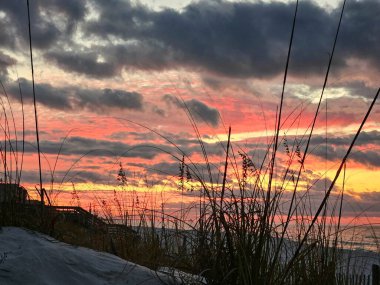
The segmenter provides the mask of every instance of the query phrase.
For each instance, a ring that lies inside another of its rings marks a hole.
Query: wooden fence
[[[380,269],[379,265],[373,263],[372,268],[372,274],[370,275],[358,274],[337,274],[336,277],[336,284],[349,285],[380,285]]]

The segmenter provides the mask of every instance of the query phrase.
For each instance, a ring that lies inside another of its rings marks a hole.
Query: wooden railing
[[[119,224],[115,224],[107,222],[101,218],[78,206],[53,206],[45,205],[44,210],[46,215],[50,216],[53,223],[62,218],[63,219],[77,223],[85,227],[106,231],[108,233],[112,235],[124,234],[129,233],[134,233],[136,232],[126,225]],[[14,211],[22,212],[28,215],[34,215],[40,213],[40,204],[24,204],[16,203],[11,205]]]
[[[89,227],[107,228],[107,223],[97,216],[91,213],[80,207],[76,206],[46,206],[46,210],[55,212],[58,214],[62,213],[67,219],[70,219],[83,225]]]

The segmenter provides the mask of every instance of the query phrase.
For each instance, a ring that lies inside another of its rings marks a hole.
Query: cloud
[[[86,1],[68,0],[63,1],[59,0],[40,0],[39,2],[41,6],[39,7],[50,7],[48,8],[56,11],[56,12],[64,14],[67,17],[73,22],[77,21],[82,20],[86,13],[87,9],[86,5]]]
[[[36,84],[35,88],[37,101],[45,106],[59,110],[85,110],[99,112],[109,109],[131,110],[142,111],[143,109],[144,99],[142,95],[136,92],[130,92],[122,90],[112,89],[105,89],[101,90],[95,89],[83,89],[79,87],[70,86],[63,88],[53,86],[49,84]],[[31,82],[23,78],[20,79],[20,84],[25,102],[33,102]],[[11,96],[19,100],[19,86],[15,83],[9,87]]]
[[[90,110],[94,108],[100,111],[109,108],[114,108],[136,110],[141,111],[143,108],[143,96],[136,92],[129,92],[121,90],[104,89],[102,90],[78,90],[75,93],[76,96],[73,96],[74,106],[80,106],[81,108]]]
[[[112,177],[109,175],[104,173],[104,171],[100,171],[78,170],[76,169],[69,172],[65,171],[55,171],[54,176],[54,181],[55,185],[59,185],[62,181],[63,178],[65,180],[62,182],[69,182],[80,183],[84,182],[101,183],[110,183]],[[23,170],[22,175],[22,183],[35,183],[36,179],[39,175],[38,171],[27,170]],[[53,173],[47,172],[43,172],[43,179],[44,183],[51,183],[51,174]]]
[[[334,102],[340,102],[338,101],[341,97],[342,99],[341,103],[346,107],[352,106],[353,100],[358,99],[373,99],[377,91],[378,87],[372,86],[364,81],[358,80],[348,80],[350,81],[342,80],[344,81],[333,82],[327,86],[325,90],[323,99],[328,98],[329,101],[337,100]],[[320,96],[321,92],[321,86],[314,83],[310,84],[306,84],[289,83],[287,86],[287,94],[289,97],[293,97],[297,99],[308,99],[313,102],[317,102]],[[338,106],[335,104],[330,104],[330,109]],[[338,109],[342,110],[342,106],[340,104]],[[274,91],[278,92],[278,86]]]
[[[373,131],[361,132],[356,142],[354,147],[349,156],[349,160],[366,166],[370,168],[375,168],[380,167],[380,154],[377,146],[380,139],[380,132],[375,130]],[[346,153],[354,137],[353,133],[348,135],[336,136],[330,136],[327,141],[328,145],[324,145],[326,141],[324,136],[314,135],[311,141],[312,149],[311,154],[322,158],[327,158],[332,161],[342,160]]]
[[[220,115],[217,109],[208,106],[204,103],[195,99],[191,99],[186,101],[181,101],[175,97],[167,94],[163,96],[163,100],[169,104],[189,111],[193,118],[199,122],[204,122],[210,124],[214,127],[218,127],[220,119]]]
[[[367,166],[370,167],[380,167],[380,155],[378,151],[375,151],[368,150],[364,151],[353,151],[349,158],[350,159]]]
[[[266,3],[260,2],[255,3],[218,1],[201,1],[190,4],[180,11],[165,9],[158,12],[151,10],[145,6],[132,4],[129,0],[124,2],[112,1],[95,1],[100,20],[89,20],[85,25],[88,32],[101,38],[113,36],[129,43],[122,45],[112,45],[103,50],[104,55],[111,63],[116,50],[123,56],[120,63],[126,67],[133,67],[143,69],[163,69],[179,65],[209,71],[231,77],[271,77],[283,72],[289,42],[289,38],[295,3],[286,4],[277,2]],[[311,2],[305,2],[300,4],[290,70],[294,74],[320,74],[325,71],[339,16],[340,10],[327,11]],[[372,62],[379,62],[379,38],[374,36],[380,21],[374,11],[380,10],[380,2],[373,0],[367,1],[355,1],[347,6],[333,67],[338,70],[346,67],[347,61],[353,57]]]
[[[8,74],[8,67],[15,65],[17,62],[15,59],[5,54],[1,51],[0,52],[0,80],[3,76],[5,79]],[[0,36],[1,38],[1,34]]]
[[[340,37],[340,41],[341,43],[340,48],[343,54],[342,56],[349,58],[354,57],[364,59],[373,64],[373,66],[379,68],[380,60],[380,38],[375,36],[379,33],[378,28],[380,25],[380,20],[378,16],[378,12],[380,8],[380,2],[376,0],[368,0],[366,1],[354,1],[350,2],[344,15],[342,30]]]
[[[370,86],[368,86],[365,82],[361,81],[348,81],[350,82],[345,82],[341,83],[337,86],[337,84],[332,84],[332,87],[337,87],[341,87],[348,91],[348,93],[352,96],[359,97],[363,97],[368,99],[372,99],[375,95],[377,91],[378,88],[374,88]]]
[[[105,45],[98,46],[95,44],[88,48],[84,47],[78,47],[79,50],[73,51],[71,46],[65,48],[59,47],[47,52],[44,55],[46,59],[56,64],[62,69],[69,72],[74,72],[85,75],[89,77],[100,78],[107,78],[120,75],[123,69],[134,68],[144,70],[161,70],[170,66],[173,67],[177,65],[175,58],[170,49],[156,41],[148,41],[140,42],[131,41],[124,44],[117,44],[109,43]]]
[[[110,175],[104,174],[104,172],[99,172],[84,170],[81,170],[77,171],[71,171],[71,173],[67,174],[68,173],[62,171],[58,172],[55,173],[55,181],[60,181],[64,178],[65,178],[64,182],[69,182],[69,181],[77,183],[84,183],[88,182],[97,183],[103,183],[108,184],[110,183],[112,178]]]
[[[223,176],[221,172],[215,167],[211,166],[211,178],[207,169],[208,166],[207,163],[195,163],[195,164],[188,162],[185,158],[185,164],[189,166],[189,171],[192,177],[192,181],[197,181],[201,180],[206,183],[210,182],[211,180],[215,183],[221,183],[222,178]],[[146,165],[141,165],[141,167],[144,167],[149,173],[153,174],[157,174],[165,176],[171,176],[171,182],[175,184],[171,186],[177,187],[178,177],[180,173],[180,161],[175,162],[162,162],[154,164],[146,168]],[[186,189],[187,187],[190,185],[186,185]]]
[[[152,159],[159,154],[162,153],[161,148],[170,153],[174,148],[158,144],[128,144],[116,141],[92,139],[83,137],[71,137],[66,140],[63,147],[59,141],[41,141],[41,151],[46,154],[57,154],[62,146],[62,155],[84,155],[88,157],[116,157],[118,156],[122,157]],[[36,152],[36,148],[30,143],[26,143],[25,148],[25,152]]]
[[[12,37],[12,29],[6,29],[2,28],[1,30],[0,28],[0,47],[14,48],[15,43],[15,39],[16,38]],[[0,18],[0,23],[1,27],[10,27],[10,22],[5,18]]]
[[[376,168],[380,167],[380,155],[378,151],[366,150],[353,150],[348,157],[348,161],[353,161],[360,164],[364,165],[370,168]],[[330,160],[342,160],[347,151],[347,148],[339,147],[327,146],[327,158]],[[312,152],[312,154],[320,157],[325,158],[326,156],[326,147],[321,147]]]
[[[346,193],[344,197],[343,210],[343,215],[347,216],[360,217],[380,216],[380,192],[371,191],[371,192],[351,193],[350,192]]]
[[[253,77],[260,78],[272,77],[283,73],[288,48],[295,3],[265,2],[257,2],[251,3],[247,1],[231,2],[224,0],[202,1],[194,2],[186,6],[182,10],[166,9],[155,11],[146,6],[127,0],[123,1],[106,1],[96,0],[78,1],[43,0],[32,3],[31,8],[33,42],[34,46],[44,51],[44,57],[64,70],[98,78],[107,78],[121,74],[123,69],[158,70],[184,67],[193,71],[204,71],[228,77],[241,78]],[[329,11],[310,1],[300,2],[289,71],[294,75],[301,76],[313,74],[321,74],[325,72],[340,13],[340,8]],[[351,59],[358,59],[366,62],[379,72],[380,54],[380,38],[376,36],[380,20],[376,13],[380,8],[380,3],[376,0],[347,2],[333,65],[333,71],[343,70]],[[0,46],[12,47],[17,45],[22,51],[28,41],[26,6],[24,0],[1,1],[0,10],[7,16],[0,18],[1,25],[8,28],[0,30]]]
[[[356,145],[376,144],[380,141],[380,131],[376,131],[376,130],[374,131],[368,131],[370,132],[362,131],[360,134],[356,143]]]
[[[87,52],[59,51],[61,52],[53,51],[45,54],[46,59],[50,60],[54,62],[61,68],[65,70],[76,72],[80,74],[84,74],[91,77],[100,78],[105,78],[112,77],[118,74],[120,71],[116,63],[104,62],[98,62],[96,53],[91,51]]]
[[[164,110],[159,107],[154,105],[153,107],[152,105],[152,112],[162,117],[165,117],[166,115],[166,114],[165,110]]]
[[[46,106],[56,109],[61,110],[72,109],[68,95],[68,91],[66,89],[56,88],[49,84],[42,83],[40,84],[36,84],[35,87],[36,98],[38,102]],[[33,103],[32,83],[24,78],[20,78],[19,81],[24,101],[29,103]],[[9,90],[10,95],[19,100],[20,98],[18,82],[14,82],[14,83],[10,85]]]
[[[219,120],[220,116],[218,110],[214,108],[212,108],[208,106],[202,102],[195,99],[190,99],[192,100],[185,101],[185,104],[188,109],[193,116],[200,121],[202,120],[211,124],[212,126],[217,127],[219,124]]]
[[[361,146],[369,144],[377,144],[380,140],[380,132],[375,130],[373,131],[362,131],[359,136],[355,144],[357,146]],[[346,135],[344,136],[332,136],[328,138],[328,144],[334,146],[348,146],[350,144],[354,137],[354,135]],[[312,144],[324,144],[325,142],[325,137],[323,136],[314,136],[312,139]]]
[[[130,139],[128,140],[147,141],[153,141],[156,137],[157,139],[157,135],[151,132],[144,132],[118,131],[109,135],[109,138],[113,140],[123,140]]]
[[[41,0],[30,2],[30,11],[32,39],[34,48],[46,49],[55,44],[61,41],[65,42],[70,39],[75,27],[79,21],[83,19],[87,9],[84,1],[68,0],[69,1],[51,0]],[[26,1],[20,0],[14,0],[10,1],[0,1],[0,11],[4,12],[6,16],[0,21],[7,27],[6,32],[0,32],[0,35],[5,35],[5,37],[0,37],[2,42],[0,45],[4,45],[13,47],[18,45],[21,50],[25,49],[26,44],[29,43],[29,36],[27,31],[28,23],[28,18]]]

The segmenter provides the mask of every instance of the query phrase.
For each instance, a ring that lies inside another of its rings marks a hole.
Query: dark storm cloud
[[[177,176],[179,173],[180,162],[178,161],[179,162],[175,162],[169,163],[171,162],[165,162],[157,163],[149,167],[149,169],[146,169],[151,173],[157,173],[165,175],[168,175]],[[145,167],[147,166],[143,165],[141,166],[147,168]]]
[[[111,34],[121,36],[124,38],[128,38],[140,34],[143,28],[155,23],[152,22],[152,17],[155,13],[144,6],[132,4],[129,0],[125,1],[113,0],[105,1],[94,0],[96,1],[91,1],[100,13],[100,21],[89,22],[88,30],[98,34],[107,35]]]
[[[61,1],[63,0],[40,0],[39,2],[41,8],[45,7],[46,8],[48,7],[55,12],[62,13],[71,21],[73,22],[77,21],[82,20],[86,13],[87,8],[86,7],[86,2],[84,1],[70,0]]]
[[[15,64],[17,61],[11,57],[7,55],[0,51],[0,66],[3,67],[8,67]]]
[[[194,134],[182,132],[177,134],[170,133],[160,132],[160,135],[153,132],[133,132],[119,131],[111,134],[107,137],[113,140],[120,140],[139,141],[143,142],[150,141],[156,141],[157,139],[163,139],[163,142],[168,144],[170,140],[170,145],[176,146],[187,155],[200,151],[200,142],[196,139]],[[223,151],[220,145],[210,144],[203,142],[204,147],[205,147],[208,154],[222,154]],[[166,139],[162,138],[165,137]]]
[[[125,68],[136,68],[144,70],[158,70],[182,66],[196,70],[204,70],[230,77],[271,77],[282,73],[284,68],[295,4],[291,3],[237,2],[233,3],[221,0],[195,2],[185,7],[180,11],[169,9],[154,11],[140,4],[133,4],[127,0],[102,1],[98,0],[80,1],[41,0],[32,2],[31,9],[33,42],[36,47],[46,50],[45,57],[67,71],[71,71],[97,78],[117,76]],[[328,11],[309,1],[300,2],[290,67],[290,71],[299,75],[323,73],[326,68],[341,8]],[[379,20],[380,2],[376,0],[350,1],[346,8],[333,65],[335,70],[341,70],[352,57],[365,60],[378,70],[380,65],[380,55]],[[13,47],[20,42],[19,48],[25,49],[25,45],[28,41],[26,5],[24,0],[1,1],[0,9],[6,16],[0,18],[1,25],[7,28],[0,31],[0,46]],[[99,14],[99,19],[87,18],[89,7]],[[88,40],[103,43],[89,47],[82,44]],[[78,42],[73,34],[77,27],[81,33],[81,38]]]
[[[100,172],[91,171],[85,170],[82,170],[78,171],[73,171],[69,174],[65,172],[57,172],[55,173],[56,179],[54,180],[59,181],[60,181],[60,179],[64,178],[64,182],[69,181],[77,183],[85,182],[100,183],[109,183],[112,178],[110,175],[108,175],[104,174],[104,171]]]
[[[133,145],[115,141],[91,139],[82,137],[71,137],[66,140],[63,147],[59,141],[41,141],[41,151],[46,154],[57,154],[62,146],[62,155],[84,155],[88,157],[118,157],[116,156],[125,157],[137,157],[147,159],[152,159],[157,155],[162,153],[162,149],[169,152],[173,150],[173,148],[158,144],[135,144]],[[27,143],[25,149],[26,152],[36,152],[36,148],[31,143]]]
[[[8,67],[9,67],[16,64],[17,61],[13,58],[5,54],[1,51],[0,52],[0,78],[1,80],[5,79],[8,74]]]
[[[349,82],[345,82],[339,85],[341,85],[342,86],[332,84],[331,87],[342,87],[346,89],[349,93],[349,94],[353,96],[357,96],[366,98],[370,98],[372,99],[375,95],[377,91],[378,88],[374,88],[367,85],[366,84],[365,82],[361,81],[351,81]]]
[[[348,89],[352,96],[359,96],[372,99],[375,95],[377,91],[378,88],[375,88],[367,86],[364,82],[360,81],[351,81],[353,82],[349,82],[343,86],[347,89]]]
[[[127,139],[132,140],[153,141],[157,136],[156,134],[149,132],[135,132],[117,131],[119,132],[112,133],[109,137],[110,139],[115,140],[123,140]]]
[[[136,92],[129,92],[121,90],[105,89],[101,90],[91,89],[82,89],[78,87],[72,87],[58,88],[48,84],[36,84],[35,88],[37,101],[42,104],[48,107],[60,110],[86,110],[100,112],[112,108],[124,110],[125,109],[141,111],[143,108],[143,96]],[[32,89],[31,82],[25,79],[21,78],[20,83],[21,88],[24,99],[27,102],[32,102]],[[19,100],[19,86],[15,83],[10,86],[9,91],[10,95]]]
[[[340,37],[341,45],[340,49],[342,50],[344,56],[349,57],[356,57],[368,60],[368,61],[373,63],[373,66],[379,68],[380,60],[380,39],[378,35],[380,32],[380,20],[378,16],[380,9],[380,2],[377,0],[368,0],[366,1],[350,1],[344,16],[342,30]]]
[[[343,198],[344,200],[342,206],[342,216],[358,218],[368,216],[380,216],[380,192],[349,192],[346,187]],[[307,201],[300,199],[299,204],[307,203],[307,208],[313,213],[317,212],[317,208],[323,200],[325,191],[324,178],[323,178],[313,185],[309,192],[312,191],[311,195],[307,195],[300,188],[298,193],[301,198],[304,194],[308,197]],[[333,191],[330,196],[328,204],[331,205],[330,210],[335,208],[335,215],[339,212],[336,207],[340,202],[341,187],[336,184]],[[281,206],[283,211],[287,211],[291,200],[292,193],[289,191],[285,191],[282,198],[284,202]],[[330,182],[329,180],[326,186],[329,186]]]
[[[194,70],[203,70],[231,77],[255,77],[264,78],[281,74],[284,69],[295,3],[231,2],[222,0],[202,1],[192,3],[181,10],[167,9],[156,11],[140,4],[133,4],[129,1],[105,1],[97,0],[79,1],[41,0],[32,2],[31,9],[33,42],[36,47],[44,49],[46,58],[55,63],[64,70],[99,78],[118,75],[125,68],[135,68],[145,70],[157,70],[184,67]],[[340,7],[329,12],[310,1],[300,2],[290,67],[290,72],[297,75],[320,74],[325,71],[339,17]],[[380,56],[379,18],[380,2],[376,0],[352,1],[347,3],[333,65],[334,70],[341,70],[352,57],[369,62],[375,69],[379,70]],[[13,46],[21,40],[24,47],[28,40],[26,6],[23,0],[1,1],[0,10],[7,16],[0,18],[1,25],[7,28],[0,31],[0,46]],[[99,19],[88,18],[90,7],[99,15]],[[81,33],[79,42],[73,34],[77,27]],[[83,42],[91,40],[93,44],[84,46]]]
[[[4,18],[2,20],[0,17],[0,26],[2,27],[0,30],[0,47],[14,48],[15,40],[14,36],[12,36],[12,27],[11,23]]]
[[[133,42],[122,45],[118,45],[111,43],[105,46],[98,46],[94,45],[89,48],[80,48],[80,51],[73,51],[71,47],[63,51],[61,47],[44,53],[45,58],[54,63],[64,70],[81,74],[96,78],[107,78],[119,75],[124,68],[134,67],[135,68],[145,70],[149,69],[158,70],[168,67],[173,67],[177,65],[174,54],[170,49],[155,41],[147,41],[145,42]],[[102,56],[102,61],[98,60]]]
[[[166,115],[166,114],[165,110],[164,110],[157,106],[152,106],[152,112],[162,117],[165,117]]]
[[[169,105],[173,105],[179,108],[186,109],[190,112],[193,117],[199,122],[205,122],[212,125],[213,127],[217,127],[219,124],[220,116],[218,110],[214,108],[208,106],[204,103],[195,99],[188,100],[183,102],[179,100],[175,97],[171,95],[164,95],[163,97],[164,101],[168,103]]]
[[[126,45],[115,45],[111,44],[101,51],[107,63],[128,67],[134,67],[142,69],[157,69],[168,68],[179,65],[206,70],[232,77],[245,77],[249,76],[264,77],[277,75],[283,71],[289,41],[289,37],[294,9],[294,3],[287,4],[274,2],[270,3],[248,3],[244,2],[232,3],[224,1],[201,1],[188,5],[181,11],[166,9],[158,12],[150,10],[145,6],[132,4],[128,1],[95,1],[95,8],[100,13],[99,20],[88,21],[85,25],[88,32],[103,39],[111,36],[128,41]],[[339,16],[339,9],[327,11],[310,2],[304,2],[300,4],[290,70],[296,74],[314,73],[319,74],[325,70]],[[334,62],[334,68],[343,68],[351,57],[378,62],[379,56],[380,39],[376,37],[380,21],[376,14],[380,9],[380,2],[373,0],[355,1],[348,3],[342,25],[342,32],[339,38],[338,48]],[[114,60],[117,53],[119,61]],[[72,70],[77,71],[74,64]],[[71,66],[65,66],[69,70]]]
[[[206,183],[210,182],[211,180],[215,183],[220,183],[223,176],[216,166],[211,166],[211,177],[209,176],[207,168],[208,167],[207,163],[191,163],[185,159],[185,165],[188,165],[191,176],[191,181],[199,181],[199,179]],[[176,161],[172,162],[165,162],[157,163],[151,166],[147,166],[142,164],[140,167],[146,168],[149,173],[163,175],[165,176],[170,175],[174,179],[171,181],[177,183],[178,176],[180,173],[180,161]]]
[[[134,110],[143,110],[143,96],[136,92],[128,92],[120,90],[104,89],[102,90],[77,90],[74,95],[73,99],[75,103],[72,105],[81,107],[90,110],[94,108],[100,111],[109,108],[129,109]]]
[[[51,84],[36,84],[35,87],[36,97],[38,102],[46,106],[56,109],[63,110],[68,109],[72,109],[69,98],[67,95],[67,91],[59,88],[54,88]],[[32,83],[22,77],[19,81],[24,101],[29,103],[33,102]],[[9,94],[18,100],[20,99],[19,86],[17,82],[14,82],[9,88]]]
[[[82,20],[86,12],[85,1],[67,0],[63,1],[59,0],[39,0],[39,1],[30,1],[31,26],[33,45],[38,48],[47,48],[61,40],[68,40],[78,21]],[[13,0],[11,1],[0,1],[0,11],[4,12],[6,16],[1,21],[2,27],[6,27],[6,32],[1,30],[0,35],[6,35],[0,39],[0,45],[15,46],[18,40],[21,48],[25,48],[25,44],[29,42],[28,35],[28,21],[26,0]]]
[[[99,172],[86,170],[82,170],[80,171],[76,170],[71,172],[63,171],[56,171],[54,174],[54,180],[56,184],[62,183],[62,179],[64,180],[63,182],[73,182],[75,183],[82,182],[105,183],[110,181],[111,176],[104,173],[104,171]],[[23,170],[22,175],[22,179],[23,183],[27,182],[28,183],[35,183],[38,176],[39,175],[38,171]],[[43,175],[43,180],[46,183],[51,183],[51,173],[45,172]]]
[[[355,144],[357,146],[361,146],[369,144],[377,144],[380,140],[380,132],[375,130],[376,131],[372,131],[366,132],[365,131],[361,132]],[[344,136],[332,136],[328,138],[328,143],[329,145],[338,146],[347,146],[350,144],[354,137],[354,135],[348,135]],[[312,143],[315,144],[324,144],[325,142],[325,137],[321,136],[314,136],[312,139]]]
[[[212,108],[208,106],[202,102],[195,99],[190,99],[192,100],[185,101],[185,104],[193,116],[199,120],[202,120],[211,124],[212,126],[217,127],[219,124],[219,118],[220,116],[218,110],[214,108]]]
[[[367,151],[353,151],[351,155],[350,154],[350,159],[367,166],[368,167],[380,167],[380,156],[379,151],[365,150]]]
[[[179,160],[184,154],[187,158],[194,154],[198,154],[202,152],[202,147],[203,146],[204,149],[209,156],[215,155],[220,156],[224,154],[223,147],[218,143],[211,143],[203,142],[202,146],[201,146],[199,141],[194,137],[196,136],[189,133],[169,134],[163,132],[159,134],[168,139],[161,140],[162,145],[166,145],[170,146],[170,148],[176,151],[171,153],[176,156]],[[139,133],[135,132],[115,132],[109,136],[110,139],[115,140],[127,140],[140,144],[143,142],[151,141],[155,141],[162,138],[160,136],[154,133],[150,132]],[[155,143],[156,147],[160,145]]]
[[[98,78],[105,78],[112,77],[118,74],[119,69],[116,63],[102,62],[97,62],[97,55],[93,52],[84,53],[78,52],[61,52],[53,51],[45,54],[46,58],[56,63],[62,69],[76,72],[80,74],[85,74],[88,76]]]
[[[205,84],[215,90],[219,90],[223,87],[224,87],[223,81],[214,77],[204,76],[202,79]]]
[[[377,146],[380,139],[380,132],[375,130],[376,131],[361,132],[349,156],[349,160],[369,167],[380,167],[380,153]],[[315,135],[311,141],[312,149],[311,154],[322,158],[327,158],[333,161],[341,161],[345,155],[355,135],[335,136],[330,136],[327,141],[327,146],[325,145],[326,141],[324,136]]]
[[[348,161],[353,161],[360,164],[364,165],[368,167],[380,167],[380,156],[379,151],[369,150],[353,150],[349,156]],[[339,147],[327,146],[327,148],[324,146],[317,149],[312,152],[312,154],[320,157],[325,158],[326,156],[330,160],[338,160],[338,161],[342,160],[347,151],[348,147],[344,148],[345,147]]]
[[[331,100],[339,100],[343,99],[340,96],[352,97],[346,101],[344,105],[347,107],[352,104],[353,97],[356,98],[363,98],[372,100],[378,90],[378,86],[371,86],[364,81],[356,80],[348,80],[350,81],[343,80],[345,81],[335,82],[329,84],[325,91],[325,97],[327,97]],[[296,85],[291,86],[289,83],[288,87],[289,91],[290,91],[288,95],[297,98],[300,96],[306,98],[310,96],[310,94],[320,94],[321,90],[321,86],[314,84],[308,85],[306,89]],[[339,97],[334,98],[338,93]],[[330,92],[333,96],[329,97]]]
[[[380,132],[378,131],[363,132],[365,131],[361,132],[356,143],[356,145],[374,144],[378,144],[378,143],[380,140]]]
[[[343,210],[343,215],[350,216],[357,216],[361,217],[370,216],[380,216],[380,192],[362,192],[360,193],[346,193],[344,197]]]

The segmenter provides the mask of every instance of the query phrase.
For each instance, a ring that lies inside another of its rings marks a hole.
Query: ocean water
[[[170,193],[163,201],[159,200],[163,197],[149,193],[149,195],[141,193],[140,194],[124,192],[125,193],[117,192],[116,194],[112,191],[78,191],[79,198],[73,196],[71,192],[62,191],[59,195],[56,204],[64,205],[79,206],[102,217],[105,215],[104,210],[107,208],[114,217],[114,221],[119,220],[119,211],[115,200],[118,199],[122,202],[122,207],[124,211],[131,207],[130,203],[136,198],[136,195],[140,195],[140,201],[144,206],[156,210],[158,214],[161,210],[162,201],[165,203],[165,211],[167,215],[178,216],[181,210],[181,203],[191,203],[192,197],[183,197],[177,193]],[[367,250],[380,253],[380,224],[375,222],[380,222],[378,218],[355,219],[348,217],[344,217],[342,224],[338,242],[344,249],[361,250]],[[198,213],[196,205],[192,210],[187,212],[185,220],[191,224],[198,219],[196,217]],[[156,217],[158,222],[157,227],[161,229],[160,218],[160,213]],[[102,203],[103,200],[107,202],[106,207]],[[144,197],[149,203],[143,203]],[[368,221],[374,222],[370,225]],[[334,235],[331,235],[331,241]],[[166,226],[171,227],[168,223]]]
[[[334,242],[336,237],[337,237],[338,248],[341,248],[349,250],[360,250],[371,251],[375,253],[380,253],[380,225],[376,224],[368,224],[370,223],[363,224],[358,223],[354,224],[342,224],[338,232],[333,224],[332,228],[326,227],[325,234],[330,242],[330,246]],[[290,240],[299,240],[296,238],[298,232],[292,224],[288,230]],[[310,234],[310,240],[312,240],[312,234]]]
[[[369,250],[375,252],[380,253],[380,225],[356,225],[351,228],[350,227],[342,231],[342,235],[341,244],[344,248],[349,249],[360,249]]]

